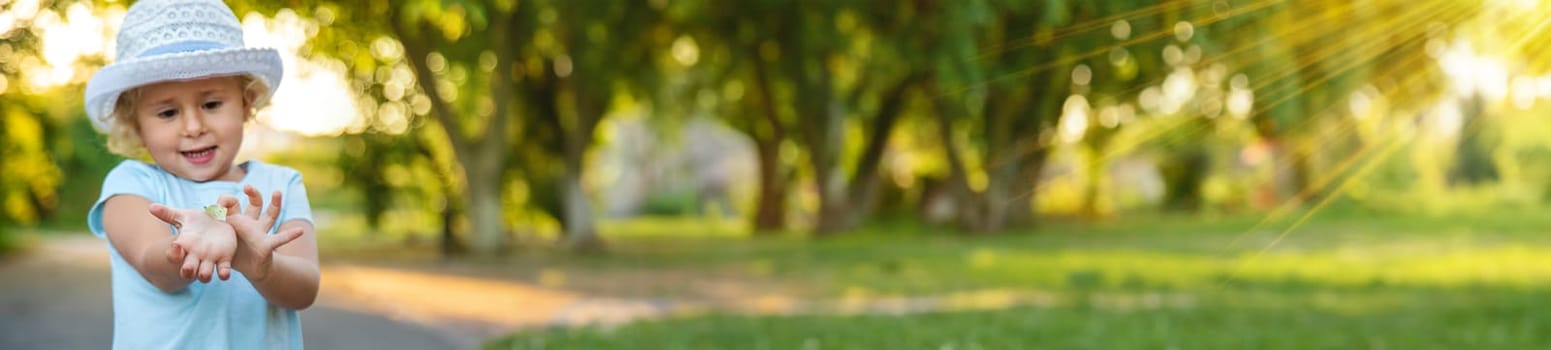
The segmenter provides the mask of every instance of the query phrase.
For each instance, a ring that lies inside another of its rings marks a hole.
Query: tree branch
[[[405,49],[405,60],[415,73],[417,83],[425,95],[430,99],[432,106],[432,116],[440,123],[457,153],[465,154],[469,147],[469,139],[461,122],[454,116],[455,112],[451,106],[437,92],[434,73],[427,67],[424,61],[430,52],[426,45],[415,38],[406,29],[397,6],[390,6],[388,23],[392,31]],[[422,25],[421,32],[425,31]]]
[[[910,87],[914,86],[921,75],[913,72],[897,83],[885,93],[879,109],[872,119],[873,123],[870,128],[870,133],[863,150],[862,156],[856,161],[856,171],[848,183],[854,200],[865,200],[857,197],[871,191],[861,184],[875,176],[893,129],[900,117],[906,100],[905,96]]]
[[[751,45],[749,49],[754,52],[754,66],[755,80],[758,87],[758,94],[762,107],[762,114],[769,124],[773,132],[772,138],[776,140],[780,140],[784,138],[786,134],[786,129],[784,124],[780,119],[779,113],[775,107],[776,101],[773,93],[774,87],[769,75],[769,65],[766,61],[759,57],[757,45]]]
[[[488,126],[483,132],[477,146],[481,154],[490,154],[491,161],[501,168],[505,167],[505,157],[500,157],[498,150],[508,147],[509,131],[507,130],[511,120],[510,109],[512,99],[500,97],[511,96],[514,90],[511,71],[514,54],[509,36],[513,22],[516,21],[517,11],[503,15],[493,16],[491,25],[492,45],[491,51],[496,55],[495,68],[491,75],[491,97],[495,106]]]

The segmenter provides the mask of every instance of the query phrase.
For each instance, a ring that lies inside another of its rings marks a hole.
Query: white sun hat
[[[129,7],[117,37],[116,62],[104,67],[94,74],[85,89],[85,107],[95,129],[105,133],[110,128],[113,109],[121,93],[132,88],[157,82],[187,80],[221,76],[250,75],[264,82],[271,97],[279,86],[283,73],[282,62],[277,50],[270,48],[245,48],[241,25],[232,10],[220,0],[142,0]]]

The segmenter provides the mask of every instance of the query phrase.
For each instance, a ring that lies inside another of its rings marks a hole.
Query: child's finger
[[[271,201],[267,210],[267,212],[262,223],[264,228],[268,229],[273,227],[277,220],[281,210],[281,205],[282,195],[280,191],[277,190],[272,192]]]
[[[186,253],[177,242],[173,242],[169,247],[167,251],[167,256],[169,263],[174,264],[178,264],[182,262],[185,257]]]
[[[226,209],[228,217],[239,214],[241,208],[237,198],[229,195],[221,195],[217,201],[217,205]]]
[[[198,260],[192,255],[186,256],[182,265],[179,272],[181,277],[185,279],[192,279],[198,266]]]
[[[198,280],[203,283],[207,283],[211,281],[212,273],[215,264],[208,260],[204,260],[200,262],[197,273]]]
[[[221,261],[217,266],[219,278],[224,281],[229,279],[230,277],[231,266],[229,261]]]
[[[293,228],[267,237],[265,238],[268,251],[272,252],[282,246],[302,236],[305,231],[301,228]]]
[[[148,208],[148,212],[158,219],[168,224],[178,227],[181,225],[181,215],[176,211],[161,204],[151,203]]]
[[[251,185],[245,185],[244,192],[247,196],[249,201],[247,209],[244,213],[250,218],[257,220],[260,218],[260,213],[263,206],[262,200],[262,196],[258,190]]]

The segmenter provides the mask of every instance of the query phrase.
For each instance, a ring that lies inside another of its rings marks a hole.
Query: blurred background
[[[279,48],[287,70],[281,89],[248,130],[240,159],[260,159],[301,170],[316,214],[325,273],[320,304],[304,313],[308,346],[332,348],[1134,348],[1544,348],[1551,345],[1551,217],[1551,117],[1551,6],[1538,0],[980,0],[314,1],[228,1],[243,22],[248,45]],[[85,81],[111,59],[126,1],[0,0],[0,270],[5,348],[101,347],[111,330],[105,244],[86,233],[85,218],[107,171],[120,162],[92,129],[81,106]]]

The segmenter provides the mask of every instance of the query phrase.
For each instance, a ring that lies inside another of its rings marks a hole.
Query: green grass
[[[686,235],[681,223],[663,221],[622,223],[604,227],[615,250],[608,257],[586,259],[546,257],[515,260],[514,265],[536,264],[582,277],[675,272],[717,278],[762,280],[761,293],[788,295],[801,300],[868,300],[897,296],[936,296],[948,299],[1012,293],[1046,295],[1049,300],[1033,305],[998,304],[996,300],[947,305],[939,312],[898,316],[819,311],[800,316],[688,315],[609,328],[592,327],[525,331],[489,343],[488,348],[640,348],[647,349],[714,348],[784,349],[919,348],[990,349],[1013,348],[1287,348],[1545,348],[1551,345],[1551,271],[1551,218],[1531,213],[1502,212],[1460,217],[1325,215],[1287,232],[1294,216],[1251,230],[1258,218],[1191,218],[1147,217],[1097,224],[1051,223],[1037,230],[979,237],[957,237],[910,225],[890,225],[838,238],[817,241],[792,235],[753,239],[731,234]],[[656,293],[695,293],[669,290]]]
[[[994,288],[1063,289],[1076,287],[1157,290],[1194,289],[1228,282],[1263,283],[1303,280],[1330,286],[1401,285],[1433,287],[1480,283],[1513,286],[1540,286],[1551,282],[1551,236],[1540,235],[1551,221],[1532,215],[1458,218],[1335,218],[1310,222],[1275,242],[1287,224],[1278,222],[1250,232],[1253,218],[1230,218],[1210,221],[1146,218],[1117,223],[1083,224],[1056,223],[1034,231],[983,237],[963,237],[937,232],[868,230],[844,237],[817,241],[793,235],[753,239],[724,233],[689,236],[684,224],[670,221],[636,222],[604,226],[613,251],[609,256],[582,259],[534,254],[517,258],[520,262],[580,274],[618,272],[708,272],[776,281],[807,297],[819,298],[861,293],[871,295],[921,295]],[[654,229],[664,233],[655,236],[646,234]]]
[[[1541,293],[1503,291],[1397,290],[1356,292],[1317,292],[1239,291],[1221,294],[1190,307],[1132,310],[1074,306],[1016,308],[1000,310],[902,315],[757,317],[714,315],[636,323],[612,329],[593,327],[521,333],[486,344],[486,349],[1016,349],[1352,349],[1544,348],[1551,343],[1551,335],[1543,331],[1551,326],[1551,313]],[[1351,303],[1374,303],[1382,306],[1354,309],[1341,305],[1348,297]]]

